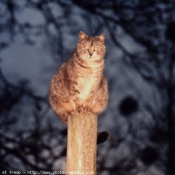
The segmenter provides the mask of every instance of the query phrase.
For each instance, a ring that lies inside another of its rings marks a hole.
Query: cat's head
[[[105,38],[105,33],[102,34],[98,36],[92,37],[89,36],[84,33],[85,32],[80,31],[79,37],[79,41],[77,45],[77,53],[80,59],[81,58],[87,60],[91,59],[92,60],[98,60],[103,59],[106,52],[106,48],[104,44]]]

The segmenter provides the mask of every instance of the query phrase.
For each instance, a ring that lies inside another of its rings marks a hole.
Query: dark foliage
[[[120,113],[125,116],[128,116],[132,114],[138,110],[138,104],[136,100],[132,97],[127,97],[125,98],[124,98],[119,106]]]
[[[159,157],[158,158],[158,153],[154,148],[150,147],[147,147],[141,151],[140,156],[141,160],[148,166],[154,163]]]

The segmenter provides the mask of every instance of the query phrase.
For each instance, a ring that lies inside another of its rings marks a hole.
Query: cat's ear
[[[105,39],[105,33],[102,34],[98,36],[98,40],[102,42],[104,45]]]
[[[83,32],[81,31],[80,30],[79,37],[80,40],[87,39],[88,36]]]

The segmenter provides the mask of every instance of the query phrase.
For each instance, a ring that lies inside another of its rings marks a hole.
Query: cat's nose
[[[89,52],[90,57],[94,54],[92,53],[94,52],[90,51]]]

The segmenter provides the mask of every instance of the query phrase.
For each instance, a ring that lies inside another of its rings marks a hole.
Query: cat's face
[[[90,60],[88,59],[94,60],[98,60],[103,59],[106,51],[106,48],[104,44],[105,36],[105,34],[99,35],[101,36],[91,37],[87,36],[85,33],[81,32],[80,32],[78,45],[77,46],[77,52],[79,57],[83,59]]]

